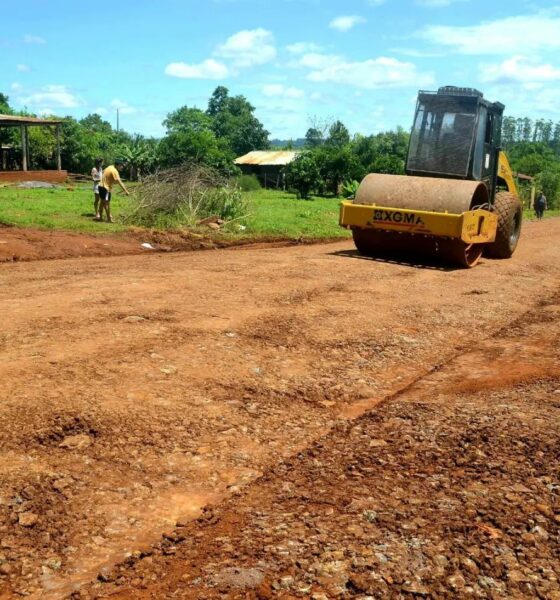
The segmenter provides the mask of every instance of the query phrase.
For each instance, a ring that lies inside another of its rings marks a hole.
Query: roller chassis
[[[341,203],[339,221],[341,226],[352,230],[355,243],[359,252],[370,256],[389,251],[438,255],[448,261],[467,267],[476,265],[483,253],[494,258],[509,258],[516,248],[520,233],[522,210],[510,165],[500,146],[500,132],[504,105],[485,101],[481,92],[467,88],[444,87],[436,92],[419,92],[417,107],[409,145],[405,175],[369,174],[361,182],[354,200]]]

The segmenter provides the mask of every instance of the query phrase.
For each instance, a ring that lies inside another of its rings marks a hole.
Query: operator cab
[[[485,100],[482,93],[476,89],[447,86],[441,88],[436,92],[421,91],[418,96],[415,117],[409,144],[406,171],[407,175],[440,177],[481,181],[486,183],[491,201],[493,202],[497,179],[497,169],[501,138],[501,123],[504,107],[502,103],[491,103]]]

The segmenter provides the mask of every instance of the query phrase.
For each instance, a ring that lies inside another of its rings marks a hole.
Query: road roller
[[[351,230],[359,254],[370,256],[399,255],[411,262],[421,255],[468,268],[475,266],[483,255],[496,258],[510,258],[515,250],[520,236],[522,217],[522,207],[508,160],[501,148],[501,127],[504,105],[499,102],[488,102],[477,89],[446,86],[435,92],[419,91],[406,161],[405,175],[369,174],[362,181],[353,200],[342,202],[340,209],[340,225]]]

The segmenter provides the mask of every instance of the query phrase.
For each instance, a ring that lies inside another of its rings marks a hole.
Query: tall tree
[[[234,156],[223,140],[219,140],[212,128],[212,118],[200,109],[184,106],[169,114],[164,123],[167,129],[167,134],[161,141],[158,149],[159,159],[162,166],[169,167],[176,166],[188,162],[207,164],[222,170],[232,169]]]
[[[243,95],[230,96],[227,88],[220,86],[215,90],[210,99],[206,113],[211,119],[212,129],[218,138],[223,138],[233,153],[238,156],[253,150],[263,150],[269,148],[269,132],[265,130],[263,125],[254,115],[255,107],[250,104]]]
[[[110,135],[113,131],[111,124],[107,121],[102,119],[100,115],[96,113],[92,113],[81,119],[79,122],[86,130],[93,133],[97,133],[105,135]]]
[[[0,114],[11,114],[11,109],[9,105],[9,98],[6,94],[0,93]]]
[[[227,109],[227,103],[229,99],[229,89],[223,86],[218,86],[211,95],[208,105],[207,111],[206,111],[209,116],[213,117]]]
[[[350,142],[350,135],[348,129],[339,119],[330,125],[328,132],[328,136],[326,140],[326,144],[331,146],[342,147]]]
[[[310,127],[307,131],[305,135],[305,147],[311,149],[316,148],[320,146],[324,143],[324,139],[322,131],[315,127]]]

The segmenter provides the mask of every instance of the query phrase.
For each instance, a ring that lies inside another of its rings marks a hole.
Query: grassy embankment
[[[129,228],[119,222],[119,216],[133,199],[117,194],[111,203],[115,224],[93,221],[93,197],[90,187],[78,187],[72,190],[63,188],[47,189],[22,189],[10,186],[0,187],[0,224],[93,233],[113,233],[125,231]],[[344,237],[350,235],[338,226],[338,201],[334,199],[317,198],[311,201],[297,200],[292,194],[269,190],[244,193],[247,203],[247,217],[236,221],[217,234],[232,237],[254,238],[279,237],[291,239],[306,238],[325,238]]]
[[[233,223],[222,231],[212,234],[238,238],[261,238],[274,237],[291,239],[306,238],[325,238],[346,237],[350,234],[338,226],[338,200],[330,198],[316,198],[310,201],[298,200],[291,194],[268,189],[245,193],[248,216]],[[10,186],[0,187],[0,224],[93,233],[113,233],[125,231],[129,228],[119,222],[119,216],[132,199],[117,194],[111,204],[116,223],[112,224],[93,222],[92,192],[89,187],[45,189],[22,189]],[[534,219],[533,211],[525,210],[525,219]],[[545,212],[547,217],[560,215],[560,210]]]

